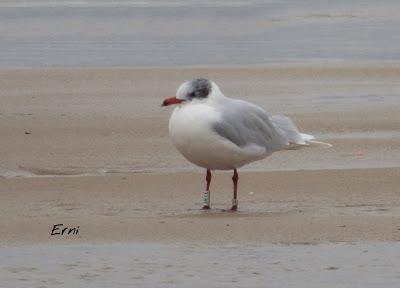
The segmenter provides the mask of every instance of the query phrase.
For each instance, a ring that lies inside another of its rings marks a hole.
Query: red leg
[[[233,184],[233,195],[232,206],[231,210],[237,210],[238,206],[237,193],[237,186],[239,177],[236,169],[234,169],[234,174],[232,178]]]
[[[207,169],[206,180],[206,191],[204,192],[203,199],[203,209],[210,209],[210,185],[212,176],[211,174],[211,170],[209,169]]]
[[[210,169],[207,169],[206,180],[207,184],[206,189],[208,192],[210,188],[211,179],[212,177]]]

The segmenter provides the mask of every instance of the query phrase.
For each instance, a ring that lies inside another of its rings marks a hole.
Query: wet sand
[[[191,283],[197,288],[212,280],[214,287],[239,286],[249,282],[251,287],[263,287],[266,280],[271,279],[272,287],[320,287],[324,284],[372,287],[394,287],[398,276],[392,268],[399,265],[400,215],[399,187],[400,183],[399,83],[400,69],[398,63],[346,63],[304,65],[272,65],[256,67],[109,69],[35,69],[1,70],[0,147],[0,250],[2,255],[0,276],[8,287],[68,287],[72,283],[89,287],[101,287],[101,278],[118,287],[133,285],[152,287]],[[284,113],[292,117],[302,130],[334,145],[331,149],[308,149],[280,153],[241,169],[239,184],[239,212],[224,212],[231,202],[231,173],[216,172],[212,186],[212,211],[200,211],[204,172],[188,163],[176,152],[168,138],[168,120],[171,110],[159,107],[162,99],[173,94],[181,81],[195,76],[205,76],[216,81],[227,96],[241,98],[257,103],[272,114]],[[61,223],[79,229],[78,235],[50,235],[53,225]]]
[[[383,168],[379,169],[350,169],[314,171],[254,172],[241,173],[239,194],[240,208],[237,213],[222,210],[230,207],[231,195],[231,175],[226,173],[216,173],[212,187],[212,211],[201,211],[201,198],[203,174],[182,172],[158,174],[156,173],[106,176],[9,178],[1,180],[1,225],[3,233],[0,240],[3,245],[14,244],[80,242],[96,243],[128,241],[218,245],[223,246],[230,243],[243,245],[275,243],[294,244],[314,244],[322,242],[384,241],[400,241],[400,202],[398,195],[400,168]],[[79,235],[50,236],[53,225],[59,223],[72,227],[80,226]]]
[[[293,118],[300,129],[334,145],[330,150],[318,149],[279,153],[265,160],[247,166],[244,170],[281,170],[375,168],[397,167],[400,161],[399,132],[398,127],[400,63],[337,64],[321,63],[317,65],[273,65],[258,67],[151,69],[44,69],[0,70],[2,106],[0,112],[2,138],[0,166],[0,175],[17,176],[79,174],[101,175],[109,173],[144,172],[199,171],[181,157],[172,146],[168,137],[168,120],[172,109],[160,107],[162,100],[174,94],[178,85],[184,80],[199,76],[207,77],[216,81],[227,96],[245,99],[258,104],[271,114],[286,114]]]
[[[316,287],[397,287],[399,280],[398,269],[399,255],[395,253],[400,247],[398,243],[339,244],[297,245],[239,246],[227,245],[223,247],[202,247],[191,245],[171,245],[148,243],[119,243],[95,245],[82,244],[25,246],[16,248],[0,248],[3,258],[7,258],[7,264],[0,260],[3,287],[163,287],[266,287]]]

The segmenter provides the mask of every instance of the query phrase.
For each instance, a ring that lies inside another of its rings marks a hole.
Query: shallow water
[[[373,60],[388,61],[400,59],[399,17],[400,5],[399,1],[364,1],[360,0],[346,1],[245,1],[152,1],[95,1],[1,1],[0,6],[0,67],[52,67],[151,66],[230,65],[239,65],[337,60]]]

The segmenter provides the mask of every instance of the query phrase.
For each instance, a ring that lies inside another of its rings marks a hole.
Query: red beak
[[[175,97],[170,97],[172,98],[168,98],[164,100],[161,106],[167,106],[175,104],[179,104],[183,102],[185,100],[178,99]]]

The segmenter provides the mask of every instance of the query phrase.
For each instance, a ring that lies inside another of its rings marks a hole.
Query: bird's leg
[[[209,169],[207,169],[206,180],[206,190],[203,195],[203,208],[201,209],[210,209],[210,185],[212,176],[211,175],[211,170]]]
[[[237,191],[237,185],[239,177],[236,169],[234,169],[234,174],[232,178],[233,184],[233,193],[232,206],[231,210],[233,211],[237,210],[238,206]]]

